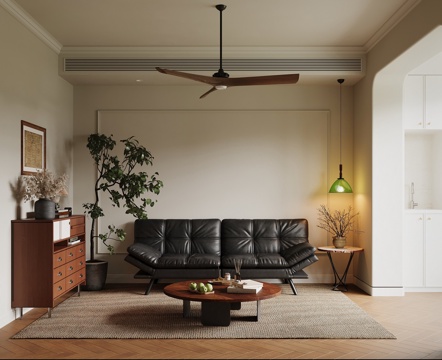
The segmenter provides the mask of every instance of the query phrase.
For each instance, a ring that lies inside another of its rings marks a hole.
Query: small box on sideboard
[[[65,218],[70,216],[69,211],[68,209],[58,209],[60,210],[56,211],[56,218]]]

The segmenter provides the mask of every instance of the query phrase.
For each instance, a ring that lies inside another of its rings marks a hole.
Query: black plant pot
[[[86,285],[81,285],[81,290],[90,291],[98,291],[103,289],[105,285],[106,281],[108,265],[108,261],[94,260],[87,260],[86,263]]]

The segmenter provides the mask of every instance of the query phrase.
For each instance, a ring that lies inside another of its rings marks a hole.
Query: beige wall
[[[85,144],[88,135],[97,130],[97,111],[100,111],[100,129],[106,129],[119,139],[118,130],[122,128],[122,135],[146,139],[146,146],[155,156],[154,168],[164,175],[165,185],[158,199],[158,203],[148,214],[154,218],[187,218],[204,217],[268,218],[305,217],[310,221],[311,242],[316,246],[327,245],[327,234],[317,227],[317,209],[322,202],[334,207],[352,203],[352,196],[337,197],[327,194],[328,188],[338,175],[339,153],[339,86],[270,86],[230,89],[225,92],[217,92],[202,100],[197,97],[207,89],[203,86],[126,86],[75,86],[74,125],[75,150],[74,155],[74,176],[76,195],[74,205],[76,212],[81,211],[82,203],[90,200],[94,175],[92,163]],[[351,126],[352,102],[352,87],[343,87],[343,152],[344,176],[352,182]],[[131,281],[136,269],[124,261],[124,254],[112,255],[98,254],[110,261],[109,281]],[[328,259],[320,254],[320,261],[307,269],[311,282],[331,281],[332,277]],[[256,152],[273,164],[262,164],[262,174],[270,183],[271,189],[258,189],[265,186],[265,179],[256,179],[259,174],[259,160],[252,158],[250,147],[257,146],[261,141],[263,146]],[[325,149],[325,162],[319,161],[314,147]],[[179,158],[184,154],[189,154],[181,160],[188,163],[188,167],[172,161],[173,157]],[[123,253],[132,240],[130,236],[120,248]],[[309,121],[323,122],[319,128],[312,127]],[[211,161],[219,165],[208,172],[198,170],[211,168]],[[106,125],[109,118],[117,123],[111,127]],[[212,126],[203,125],[205,117],[207,122],[215,121]],[[260,130],[251,131],[254,121]],[[251,166],[250,177],[243,171]],[[304,190],[300,189],[303,181],[308,182]],[[275,163],[284,160],[286,166]],[[205,194],[206,199],[201,199],[201,193]],[[223,169],[229,170],[223,177]],[[126,224],[133,222],[129,217]],[[175,130],[178,125],[182,131]],[[209,197],[211,191],[217,192]]]
[[[57,75],[58,56],[19,23],[0,6],[0,116],[1,122],[0,139],[0,151],[2,163],[0,194],[0,237],[2,241],[2,251],[0,255],[0,280],[2,292],[0,298],[0,327],[14,319],[14,313],[11,309],[11,220],[21,216],[32,209],[30,203],[21,202],[19,209],[13,197],[12,187],[16,186],[21,171],[20,164],[20,139],[21,119],[45,128],[47,132],[47,168],[57,173],[66,172],[70,177],[70,194],[64,203],[69,204],[72,198],[72,173],[73,87]]]

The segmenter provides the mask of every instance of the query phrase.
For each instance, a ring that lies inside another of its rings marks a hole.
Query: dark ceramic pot
[[[35,219],[44,219],[46,220],[55,218],[55,213],[56,207],[55,202],[52,201],[48,199],[43,198],[36,201],[34,207],[34,215]]]

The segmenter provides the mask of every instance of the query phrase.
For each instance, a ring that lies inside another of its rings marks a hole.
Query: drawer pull
[[[71,251],[68,256],[71,257],[75,256],[74,255]]]
[[[63,289],[63,287],[62,286],[58,286],[58,291],[64,290]]]
[[[61,272],[62,271],[58,272],[58,274],[56,275],[61,276],[64,274]]]
[[[80,274],[79,277],[82,278],[83,278],[83,274]]]
[[[69,281],[70,285],[71,284],[74,282],[71,278]]]
[[[82,253],[85,251],[81,248],[80,250],[79,248],[79,252]]]
[[[71,266],[70,265],[69,270],[73,271],[71,270],[75,269]]]
[[[62,257],[58,257],[57,261],[59,262],[63,261],[63,258]]]
[[[80,266],[82,266],[84,264],[83,261],[80,261]]]

